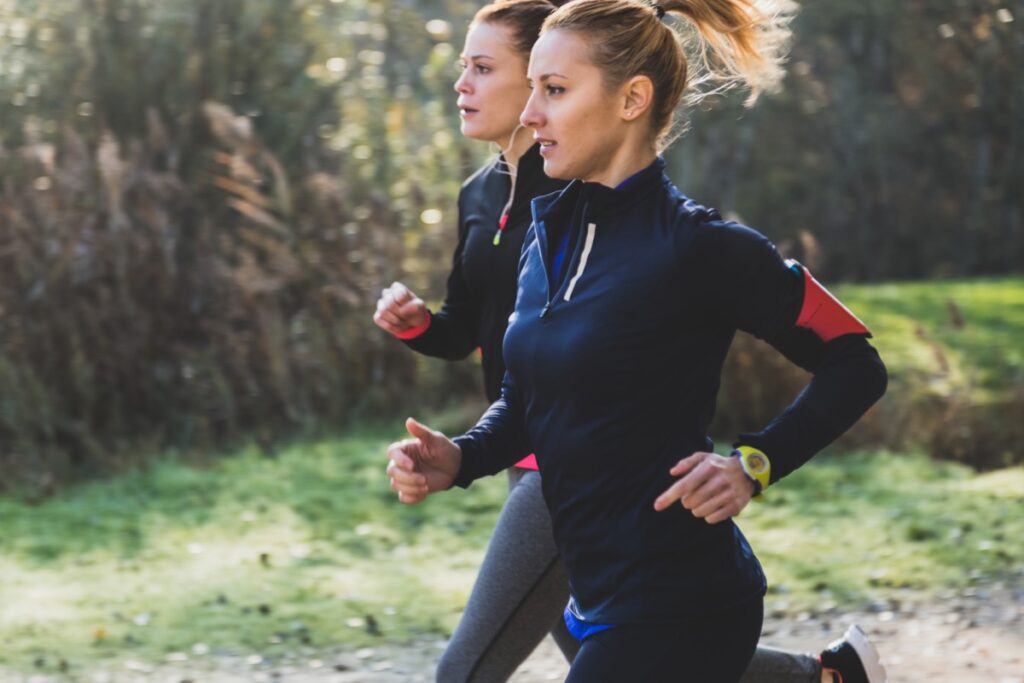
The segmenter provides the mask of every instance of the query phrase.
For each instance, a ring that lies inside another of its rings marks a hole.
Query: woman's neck
[[[623,146],[602,169],[596,171],[582,179],[588,182],[595,182],[611,188],[616,188],[624,181],[650,165],[657,157],[656,151],[652,148],[638,148],[627,146]]]

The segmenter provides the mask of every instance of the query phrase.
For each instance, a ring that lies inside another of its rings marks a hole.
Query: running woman
[[[446,358],[461,358],[480,345],[488,398],[497,399],[504,369],[500,343],[515,296],[514,274],[523,238],[529,225],[529,199],[564,187],[566,183],[549,179],[543,172],[537,146],[528,135],[517,135],[516,116],[530,95],[525,76],[526,59],[544,18],[555,8],[551,3],[535,0],[489,4],[474,17],[463,54],[464,73],[456,84],[464,135],[495,142],[506,151],[467,181],[459,198],[460,233],[443,309],[432,316],[419,298],[399,283],[384,291],[375,319],[378,325],[400,337],[416,351]],[[555,639],[570,662],[578,647],[558,617],[569,593],[566,578],[551,536],[550,520],[542,502],[536,465],[528,460],[509,470],[511,491],[466,611],[438,668],[438,681],[505,681],[553,625]],[[744,681],[833,681],[816,657],[759,648]],[[868,680],[861,672],[877,662],[877,655],[855,627],[834,648],[848,659],[846,681]]]

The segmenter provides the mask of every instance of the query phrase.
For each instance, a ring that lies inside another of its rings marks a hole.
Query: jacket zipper
[[[584,272],[593,245],[596,229],[596,223],[586,223],[586,214],[589,207],[589,202],[584,206],[581,216],[580,224],[587,224],[587,231],[582,248],[578,243],[576,249],[582,251],[575,275],[568,282],[566,290],[562,300],[569,302],[577,282]],[[542,247],[542,264],[544,268],[545,281],[547,285],[547,301],[539,316],[542,320],[547,317],[561,287],[555,292],[555,298],[551,294],[551,282],[547,260],[547,233],[545,229]]]

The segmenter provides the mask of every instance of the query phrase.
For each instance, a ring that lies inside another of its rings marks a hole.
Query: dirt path
[[[889,603],[873,605],[863,610],[820,614],[786,614],[782,606],[769,603],[763,641],[777,647],[818,650],[850,623],[859,623],[878,646],[892,683],[939,681],[954,683],[1024,683],[1024,577],[1010,586],[1003,584],[964,591],[926,605]],[[115,667],[82,672],[18,674],[0,669],[0,683],[412,683],[432,681],[432,665],[444,644],[436,640],[399,648],[390,646],[338,653],[297,652],[284,660],[266,661],[254,656],[208,656],[202,661],[171,662],[154,665],[126,660]],[[563,680],[568,667],[549,638],[512,678],[512,683],[538,683]]]

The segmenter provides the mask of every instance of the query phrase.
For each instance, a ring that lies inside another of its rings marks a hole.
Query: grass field
[[[835,288],[842,301],[863,316],[874,332],[874,342],[896,378],[906,377],[915,381],[925,375],[958,387],[968,383],[977,390],[974,397],[981,401],[1024,380],[1024,277],[863,285],[846,285]]]
[[[392,434],[369,431],[339,439],[295,445],[271,457],[247,450],[202,469],[167,459],[140,473],[77,487],[37,506],[0,499],[3,534],[0,551],[0,665],[18,669],[61,659],[78,664],[114,656],[161,660],[171,653],[254,652],[270,655],[301,646],[362,646],[384,639],[394,642],[425,633],[447,633],[454,625],[504,495],[504,480],[498,476],[465,490],[432,497],[426,504],[413,508],[397,505],[383,475],[384,449]],[[925,599],[933,591],[995,580],[1024,568],[1024,468],[977,475],[955,464],[935,464],[919,455],[825,454],[772,490],[765,503],[751,506],[740,521],[762,559],[773,586],[769,603],[795,610],[910,595]]]

